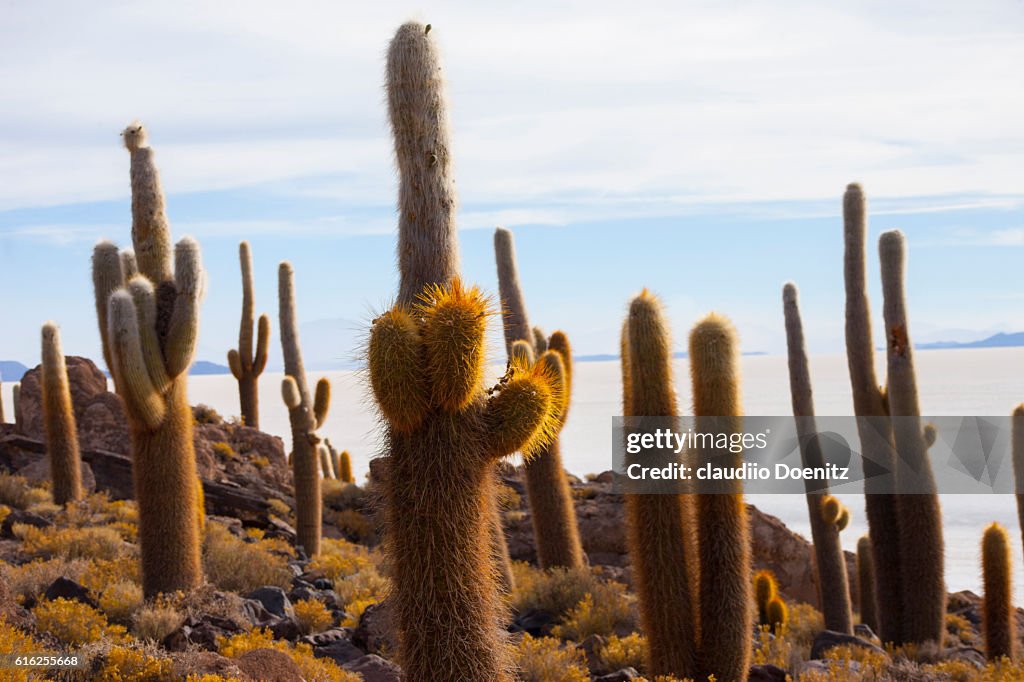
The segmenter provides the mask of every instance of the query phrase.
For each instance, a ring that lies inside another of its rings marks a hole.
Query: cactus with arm
[[[238,348],[228,351],[228,362],[232,373],[238,382],[241,414],[245,425],[259,429],[259,419],[258,380],[266,365],[268,356],[270,329],[270,318],[264,314],[260,315],[257,325],[257,339],[255,351],[253,347],[254,305],[252,258],[248,242],[242,241],[239,246],[239,256],[242,276],[243,296]]]

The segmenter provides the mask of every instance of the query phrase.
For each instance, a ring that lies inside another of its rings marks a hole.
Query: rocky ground
[[[90,360],[67,358],[82,449],[84,479],[90,498],[64,510],[47,501],[47,471],[37,370],[28,373],[22,383],[18,425],[0,425],[0,573],[0,654],[25,651],[80,652],[89,660],[83,670],[47,673],[55,679],[328,680],[398,681],[394,641],[387,624],[387,607],[372,485],[354,486],[325,481],[325,548],[313,562],[293,550],[293,496],[282,440],[223,418],[207,408],[195,407],[195,445],[209,513],[203,559],[210,584],[192,594],[170,596],[158,603],[144,603],[138,589],[136,532],[131,492],[127,429],[118,399],[106,390],[106,379]],[[510,596],[511,632],[521,669],[520,680],[640,680],[644,642],[639,635],[624,531],[623,498],[613,492],[609,473],[571,480],[581,534],[591,568],[581,572],[543,573],[531,567],[534,557],[530,512],[518,470],[503,471],[506,532],[517,573],[517,590]],[[856,638],[821,631],[810,544],[775,518],[749,506],[756,567],[772,570],[792,611],[791,625],[784,633],[752,632],[756,650],[752,680],[784,680],[789,673],[808,679],[982,679],[979,597],[965,591],[949,596],[949,637],[942,651],[884,651],[869,629],[860,627]],[[984,679],[1024,679],[1019,668],[988,668]],[[853,579],[853,556],[846,556]]]

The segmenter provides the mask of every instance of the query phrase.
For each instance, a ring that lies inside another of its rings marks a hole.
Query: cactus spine
[[[291,461],[296,501],[297,542],[311,558],[320,552],[322,514],[320,471],[320,440],[316,432],[325,422],[330,402],[330,385],[326,378],[319,379],[312,399],[309,391],[299,341],[294,286],[294,272],[289,262],[282,262],[279,267],[279,313],[280,335],[286,375],[282,383],[282,397],[288,410],[292,437]]]
[[[805,480],[806,494],[818,580],[819,596],[826,629],[853,635],[853,623],[845,561],[840,542],[838,529],[834,523],[826,523],[819,510],[828,491],[827,482]],[[783,299],[792,408],[796,421],[803,467],[823,467],[824,463],[816,423],[812,389],[797,290],[795,284],[787,283],[783,290]]]
[[[982,558],[984,593],[983,612],[983,630],[986,654],[989,660],[995,660],[1002,657],[1013,659],[1015,654],[1016,626],[1012,601],[1012,564],[1008,534],[1005,528],[997,523],[992,523],[984,532],[982,543]]]
[[[96,245],[93,257],[93,280],[104,355],[125,408],[130,427],[135,495],[138,505],[143,589],[146,596],[194,588],[202,582],[196,487],[198,483],[192,435],[193,419],[186,392],[187,370],[192,361],[198,330],[198,312],[204,276],[197,242],[189,238],[182,239],[173,250],[156,166],[142,125],[132,124],[122,134],[131,156],[132,236],[138,272],[126,281],[122,256],[110,241]]]
[[[539,564],[541,568],[564,567],[574,568],[584,565],[584,557],[571,492],[561,459],[559,444],[557,438],[543,451],[525,463],[526,485]],[[513,345],[517,342],[526,343],[534,355],[540,355],[550,348],[559,353],[564,368],[566,409],[559,419],[560,428],[567,414],[569,393],[571,389],[572,361],[568,339],[563,332],[555,332],[548,341],[539,328],[530,326],[518,275],[513,236],[510,231],[499,227],[495,232],[494,240],[500,295],[502,300],[504,331],[507,351],[511,359]]]
[[[763,626],[771,626],[772,624],[769,618],[768,611],[768,606],[771,601],[777,597],[778,593],[777,584],[773,573],[768,570],[761,570],[754,574],[753,582],[754,586],[754,595],[757,608],[758,618],[758,623]]]
[[[81,464],[77,431],[64,355],[62,351],[59,330],[55,323],[49,322],[42,327],[42,395],[44,424],[52,485],[54,502],[60,505],[82,498]]]
[[[742,494],[742,485],[737,481],[729,481],[715,494],[697,495],[697,520],[700,554],[700,662],[702,678],[714,674],[716,679],[741,682],[747,679],[751,650],[750,586],[751,546],[747,513]],[[741,430],[741,415],[738,343],[734,327],[727,318],[711,313],[691,330],[689,347],[692,390],[696,420],[695,431],[736,433]],[[698,464],[719,468],[740,466],[743,455],[697,448]]]
[[[912,480],[916,494],[901,494],[898,499],[899,524],[902,553],[901,573],[903,580],[903,637],[905,642],[920,643],[931,641],[941,643],[944,630],[946,593],[944,579],[944,548],[940,507],[920,415],[912,348],[907,321],[904,286],[906,258],[904,237],[899,231],[883,233],[879,241],[888,357],[888,382],[887,397],[893,424],[894,439],[898,455],[897,476],[904,487]]]
[[[412,21],[400,27],[390,45],[387,60],[387,92],[399,174],[399,255],[400,285],[396,306],[373,321],[368,347],[370,384],[387,427],[387,474],[381,482],[385,499],[386,547],[391,567],[393,616],[399,639],[398,654],[407,681],[508,680],[511,663],[502,625],[503,609],[490,550],[496,462],[517,449],[530,454],[551,439],[559,384],[546,360],[531,367],[515,362],[500,385],[488,395],[483,388],[484,339],[490,307],[480,291],[459,282],[452,178],[442,73],[429,28]]]
[[[876,589],[874,567],[871,542],[869,536],[863,536],[858,540],[857,547],[856,561],[858,577],[859,605],[860,621],[876,632],[878,623],[877,612]]]
[[[348,451],[342,451],[338,456],[336,460],[337,464],[336,469],[340,481],[347,483],[355,483],[355,480],[352,469],[351,457]]]
[[[845,333],[848,364],[865,472],[865,506],[874,563],[877,592],[878,635],[883,642],[902,643],[902,608],[903,596],[901,572],[899,521],[893,474],[896,469],[892,429],[885,397],[876,377],[866,273],[866,201],[861,185],[851,184],[846,189],[843,202],[844,228]]]
[[[228,354],[229,366],[239,385],[240,408],[244,424],[253,428],[259,428],[258,379],[266,366],[268,355],[270,328],[270,320],[266,314],[259,316],[256,347],[254,352],[253,345],[254,305],[252,259],[248,242],[242,241],[239,246],[239,256],[242,276],[243,296],[238,348],[230,350]]]
[[[678,494],[632,494],[626,496],[627,529],[636,590],[639,599],[642,626],[648,641],[648,670],[651,675],[671,675],[697,680],[699,615],[697,598],[700,570],[694,537],[693,496]],[[672,375],[672,346],[669,329],[660,301],[645,290],[631,302],[628,316],[623,325],[621,349],[624,417],[678,417],[678,410]]]
[[[775,634],[779,634],[786,626],[788,622],[788,609],[781,597],[775,596],[769,602],[767,606],[767,623]]]

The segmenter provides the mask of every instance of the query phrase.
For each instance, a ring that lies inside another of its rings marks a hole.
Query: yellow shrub
[[[632,621],[632,611],[624,596],[625,586],[612,583],[599,586],[593,593],[589,593],[574,607],[570,610],[563,622],[552,629],[552,634],[556,637],[580,642],[587,637],[594,634],[607,636],[614,633],[617,628],[628,626]]]
[[[328,659],[316,658],[308,644],[297,643],[293,649],[286,641],[274,640],[269,630],[259,628],[227,638],[221,637],[217,640],[219,654],[231,658],[236,658],[251,650],[263,648],[276,649],[289,655],[297,665],[307,682],[360,682],[362,676],[345,671]]]
[[[22,552],[31,557],[61,557],[67,559],[83,558],[112,560],[124,555],[130,550],[130,546],[123,541],[116,529],[106,527],[62,528],[39,528],[15,524],[14,533],[23,539]]]
[[[61,558],[47,560],[37,559],[18,566],[4,565],[2,573],[13,594],[20,603],[24,603],[30,599],[36,599],[41,596],[49,585],[59,577],[64,576],[78,581],[88,565],[86,561],[78,559],[71,561]]]
[[[243,682],[239,678],[229,677],[224,677],[220,675],[208,673],[200,675],[194,673],[187,676],[186,682]]]
[[[0,657],[5,657],[9,655],[30,654],[48,654],[55,653],[46,646],[0,618]],[[4,679],[13,682],[26,682],[30,680],[44,679],[43,671],[24,668],[9,668],[4,671]]]
[[[11,508],[4,504],[0,504],[0,525],[5,520],[12,510]]]
[[[270,498],[268,503],[271,513],[282,519],[287,519],[291,514],[291,508],[283,501],[277,498]]]
[[[109,625],[105,616],[95,609],[81,602],[59,598],[52,601],[43,601],[34,610],[37,622],[37,631],[48,632],[67,645],[78,646],[107,638],[119,641],[125,639],[125,628],[115,625]]]
[[[250,460],[255,467],[259,469],[264,469],[270,465],[270,460],[266,457],[261,455],[257,455]]]
[[[320,555],[314,558],[311,564],[311,569],[323,572],[326,577],[336,583],[353,575],[373,566],[368,550],[362,546],[347,542],[343,540],[325,539],[322,542]]]
[[[359,623],[360,619],[362,615],[368,607],[380,601],[374,598],[356,599],[347,604],[345,612],[346,617],[342,624],[343,627],[356,627]]]
[[[353,509],[345,509],[340,511],[336,511],[331,514],[331,522],[348,537],[356,541],[363,541],[373,536],[375,532],[374,525],[368,518],[358,511]]]
[[[184,619],[183,614],[175,608],[167,603],[159,601],[153,604],[144,606],[136,611],[132,620],[132,632],[141,639],[159,642],[179,627]]]
[[[305,599],[294,603],[294,613],[295,619],[303,635],[315,634],[324,631],[333,625],[333,617],[330,611],[319,601],[315,599]]]
[[[217,442],[212,445],[212,449],[215,455],[219,456],[221,459],[234,460],[238,460],[238,455],[229,443],[223,442]]]
[[[223,590],[238,592],[248,592],[267,585],[274,585],[288,590],[292,577],[287,558],[273,552],[267,547],[275,547],[269,541],[263,540],[253,543],[247,543],[231,534],[226,527],[216,523],[209,523],[204,541],[203,562],[208,580]]]
[[[357,601],[363,601],[367,603],[375,603],[383,600],[388,590],[388,580],[379,574],[375,567],[368,567],[360,572],[334,584],[334,591],[338,596],[341,605],[350,611],[349,605]]]
[[[106,659],[96,679],[100,682],[163,682],[175,679],[173,672],[173,663],[171,659],[164,657],[152,656],[141,650],[118,646],[114,646],[106,655]]]
[[[141,585],[141,566],[139,560],[134,556],[124,556],[113,560],[102,559],[89,562],[78,581],[94,592],[99,593],[105,590],[107,586],[119,582],[129,582]]]
[[[111,584],[103,590],[98,601],[101,610],[114,622],[125,623],[130,622],[133,613],[143,605],[143,591],[136,583],[125,581],[119,581]]]
[[[573,648],[562,648],[558,640],[551,638],[535,638],[525,633],[516,650],[516,662],[519,674],[518,679],[524,682],[589,682],[590,676],[581,654]]]
[[[522,562],[515,562],[513,566],[516,587],[511,599],[513,609],[520,612],[530,609],[546,611],[562,618],[587,595],[600,588],[601,580],[588,568],[557,568],[546,570],[535,569]]]
[[[24,477],[2,473],[0,477],[0,503],[13,508],[24,510],[46,501],[52,501],[52,497],[48,491],[37,487],[31,487]]]
[[[598,654],[598,658],[603,671],[609,673],[630,667],[642,672],[645,668],[647,643],[644,637],[635,632],[625,637],[612,635],[601,648]]]

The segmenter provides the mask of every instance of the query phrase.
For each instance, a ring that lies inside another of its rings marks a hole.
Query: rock
[[[266,610],[262,603],[254,599],[244,599],[241,606],[243,613],[251,625],[257,626],[264,625],[272,621],[276,618],[273,614]]]
[[[397,651],[397,638],[392,637],[387,606],[387,602],[385,601],[367,607],[362,614],[358,625],[352,633],[352,642],[362,650],[371,654],[378,653],[384,650],[391,651]]]
[[[627,682],[630,680],[640,679],[640,674],[633,667],[628,667],[618,671],[594,678],[592,682]]]
[[[589,669],[593,670],[600,666],[600,652],[607,642],[606,638],[596,634],[592,634],[586,638],[576,646],[576,650],[582,653],[586,661]]]
[[[332,590],[334,586],[332,581],[326,578],[321,577],[313,581],[314,587],[318,590]]]
[[[878,638],[869,626],[862,623],[854,625],[854,634],[859,637],[866,640],[878,640]]]
[[[317,647],[325,646],[343,640],[350,640],[352,635],[351,628],[335,627],[319,633],[304,636],[298,641]]]
[[[401,669],[396,665],[374,654],[367,654],[358,659],[344,665],[343,669],[361,674],[364,682],[401,682]]]
[[[44,598],[51,601],[60,598],[77,601],[88,605],[94,608],[98,608],[98,602],[92,597],[89,589],[82,585],[68,578],[61,576],[56,579],[46,590],[44,594]]]
[[[276,620],[269,625],[269,629],[275,639],[294,641],[299,638],[302,634],[300,627],[293,617],[284,617]]]
[[[259,678],[254,678],[243,672],[237,665],[235,660],[227,658],[216,653],[207,651],[188,651],[186,652],[172,652],[170,656],[172,660],[174,679],[187,679],[191,674],[199,678],[205,675],[218,675],[226,679],[252,680],[256,682]]]
[[[247,598],[255,600],[261,603],[266,610],[273,615],[279,617],[289,617],[294,614],[291,602],[283,589],[276,586],[265,586],[258,589],[247,595]]]
[[[774,665],[756,665],[751,667],[749,671],[748,682],[787,682],[788,676],[786,671]]]
[[[17,470],[15,474],[25,478],[31,483],[36,484],[51,480],[49,457],[44,456]],[[80,463],[81,483],[83,490],[86,494],[90,494],[95,491],[96,485],[96,480],[93,471],[89,464],[84,461]]]
[[[217,637],[229,637],[243,631],[241,627],[230,619],[207,615],[203,615],[199,617],[189,616],[182,625],[163,640],[163,646],[169,651],[185,651],[192,645],[210,651],[217,651]]]
[[[33,614],[20,606],[10,588],[5,580],[0,579],[0,621],[5,621],[13,625],[27,630],[33,627],[35,621]]]
[[[510,632],[524,632],[534,637],[549,636],[552,628],[557,623],[557,615],[551,613],[543,610],[531,608],[517,614],[508,628]]]
[[[296,530],[291,525],[275,516],[271,516],[268,520],[268,527],[265,533],[265,537],[282,539],[291,544],[295,542],[297,535]]]
[[[46,528],[53,525],[52,521],[38,514],[27,511],[14,509],[8,514],[0,525],[0,536],[7,538],[14,538],[13,527],[16,523],[40,528]]]
[[[363,651],[356,646],[348,639],[341,639],[319,646],[315,646],[313,652],[316,657],[332,659],[338,666],[343,666],[360,658],[366,655]]]
[[[313,599],[317,599],[317,594],[311,586],[300,585],[293,588],[287,595],[289,599],[292,603],[305,600]]]
[[[810,655],[810,659],[824,659],[828,650],[835,647],[845,645],[860,647],[876,653],[880,653],[888,657],[884,649],[870,642],[855,636],[829,630],[825,630],[818,634],[813,641]]]
[[[263,682],[305,682],[300,669],[290,656],[282,651],[268,648],[262,648],[249,651],[235,660],[236,664],[242,671],[253,679]]]
[[[958,647],[943,650],[941,658],[944,660],[950,660],[961,661],[969,664],[978,669],[984,668],[987,662],[984,654],[981,650],[971,647]]]

